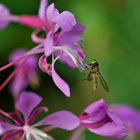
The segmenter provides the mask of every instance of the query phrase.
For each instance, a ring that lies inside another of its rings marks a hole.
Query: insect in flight
[[[97,87],[97,83],[98,79],[98,77],[100,81],[102,86],[103,86],[104,90],[108,92],[109,92],[109,88],[106,81],[104,79],[99,70],[99,65],[97,61],[95,60],[93,60],[91,64],[90,63],[88,69],[89,67],[90,71],[88,74],[87,79],[89,81],[93,81],[93,90],[96,91]]]

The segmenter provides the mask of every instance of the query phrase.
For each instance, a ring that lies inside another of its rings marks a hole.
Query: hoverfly
[[[97,61],[95,60],[93,60],[91,64],[90,63],[88,68],[90,69],[89,75],[88,73],[87,80],[89,81],[93,81],[93,90],[96,91],[97,87],[97,83],[99,77],[101,84],[103,87],[105,91],[109,92],[109,88],[106,81],[105,81],[103,77],[99,71],[99,65]]]

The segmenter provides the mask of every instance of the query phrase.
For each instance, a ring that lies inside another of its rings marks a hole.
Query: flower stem
[[[25,57],[21,57],[17,59],[16,60],[11,62],[4,66],[0,68],[0,72],[12,66],[17,62],[23,59]]]
[[[24,65],[25,59],[22,64],[15,69],[10,75],[3,83],[0,87],[0,91],[2,91],[2,90],[9,82],[16,74],[22,67],[23,63]]]
[[[84,140],[84,136],[83,135],[84,128],[82,127],[77,128],[75,131],[74,131],[69,139],[70,140]]]

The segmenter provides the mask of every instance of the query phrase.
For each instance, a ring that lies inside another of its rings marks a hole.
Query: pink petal
[[[22,49],[15,49],[17,50],[12,51],[9,56],[9,62],[11,62],[23,56],[27,51],[28,50]],[[24,61],[20,61],[15,64],[16,66],[22,63]]]
[[[59,60],[59,57],[55,59],[52,64],[52,78],[55,84],[65,95],[65,96],[70,97],[70,89],[67,83],[57,74],[55,70],[54,65],[57,60],[58,58]]]
[[[48,21],[51,23],[55,17],[59,15],[59,12],[55,7],[54,3],[48,6],[46,14],[47,16]]]
[[[60,32],[57,42],[58,45],[71,44],[73,44],[79,41],[80,41],[82,33],[83,33],[85,29],[83,25],[81,24],[76,24],[71,30],[67,32],[62,32],[64,31]]]
[[[46,30],[50,30],[51,27],[50,26],[47,20],[48,19],[40,19],[39,17],[35,16],[20,16],[19,22],[24,25],[26,25],[30,27],[40,29],[41,28],[45,28]]]
[[[36,78],[34,77],[36,72],[35,72],[37,68],[37,58],[35,56],[31,56],[29,57],[28,57],[24,63],[25,64],[21,64],[24,62],[22,60],[16,63],[15,65],[16,67],[19,66],[20,68],[20,69],[14,78],[11,82],[10,89],[11,90],[13,95],[17,98],[21,91],[22,91],[30,84],[28,83],[32,84],[34,82],[30,83],[30,81],[34,81],[32,80]],[[26,54],[27,50],[21,49],[17,49],[15,50],[11,53],[9,57],[9,61],[11,61],[11,62],[16,60],[17,59],[21,57],[25,54]]]
[[[13,121],[19,126],[20,125],[21,127],[24,123],[22,119],[20,118],[19,117],[16,113],[12,112],[13,113],[8,113],[12,119],[12,121]]]
[[[27,50],[20,48],[21,49],[17,49],[12,52],[9,57],[9,61],[11,62],[14,61],[19,58],[23,56],[27,53],[28,53],[28,50]],[[35,56],[31,56],[29,57],[28,57],[25,64],[24,63],[24,67],[26,65],[28,67],[30,67],[30,69],[35,69],[37,66],[37,58]],[[18,62],[14,65],[16,66],[22,63],[24,61],[22,61],[22,60]]]
[[[3,17],[10,16],[10,14],[9,9],[2,4],[0,4],[0,17]],[[6,21],[0,21],[0,29],[3,28],[5,28],[8,24],[10,22]]]
[[[36,117],[43,112],[47,112],[48,110],[49,109],[45,107],[42,107],[35,109],[30,116],[29,121],[28,119],[28,123],[30,126],[33,122],[34,120],[35,122]]]
[[[5,117],[13,121],[15,124],[20,125],[20,123],[21,121],[19,121],[20,120],[15,117],[15,115],[13,115],[14,113],[8,113],[0,109],[0,115],[4,116]],[[0,118],[0,121],[3,121],[3,119],[2,118]],[[1,119],[2,119],[2,120]]]
[[[26,123],[31,113],[36,106],[39,105],[42,100],[42,98],[36,94],[32,92],[29,92],[26,91],[22,92],[16,104],[16,107],[23,115]]]
[[[99,135],[106,136],[104,137],[117,138],[122,138],[126,137],[127,133],[126,132],[126,128],[124,124],[120,118],[115,114],[110,112],[108,112],[108,114],[112,121],[107,121],[105,124],[98,128],[90,128],[89,130]]]
[[[96,123],[100,122],[106,118],[107,112],[108,107],[106,103],[103,99],[101,99],[97,101],[88,106],[83,112],[80,116],[81,122],[86,123]]]
[[[53,126],[67,130],[72,130],[79,126],[80,122],[77,116],[76,117],[73,113],[66,111],[61,111],[54,113],[46,117],[34,125],[34,127],[46,125],[50,125]]]
[[[21,128],[17,128],[19,127],[5,122],[0,122],[0,135],[2,135],[7,132],[10,131],[15,130],[19,130]]]
[[[125,123],[127,127],[128,130],[133,132],[130,133],[139,133],[140,131],[140,112],[137,110],[128,105],[122,104],[115,104],[111,106],[110,109],[113,113],[114,112],[121,117],[121,118]]]
[[[47,37],[45,41],[45,56],[47,57],[51,55],[53,51],[53,32],[51,30],[47,35]]]
[[[19,71],[19,73],[17,73],[17,74],[11,82],[10,87],[10,91],[11,91],[13,96],[16,97],[18,97],[20,95],[21,91],[24,91],[22,90],[26,89],[27,85],[28,87],[29,82],[26,76],[26,75]]]
[[[67,11],[65,11],[63,12],[55,18],[54,18],[53,22],[54,22],[59,25],[62,30],[65,31],[70,31],[76,24],[76,20],[73,14]]]
[[[39,60],[39,66],[42,71],[50,75],[51,75],[49,67],[50,66],[47,62],[47,59],[45,55],[42,55]]]
[[[48,3],[48,0],[41,0],[39,9],[38,16],[43,19],[45,18],[46,14],[47,7]]]
[[[18,135],[22,133],[22,131],[18,130],[20,131],[17,130],[15,131],[13,131],[9,133],[4,135],[1,140],[12,140]]]

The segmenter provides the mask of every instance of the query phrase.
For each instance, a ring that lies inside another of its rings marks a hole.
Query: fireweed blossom
[[[100,100],[93,103],[86,108],[80,116],[80,120],[81,124],[82,127],[87,128],[92,132],[99,135],[112,138],[122,138],[126,137],[126,128],[123,121],[120,118],[114,111],[109,111],[108,106],[104,100],[102,99],[100,99]]]
[[[41,0],[41,2],[38,16],[19,16],[11,15],[9,11],[7,15],[7,16],[1,13],[0,16],[0,23],[5,23],[5,26],[2,26],[1,28],[6,26],[9,22],[18,22],[25,25],[30,26],[36,29],[32,34],[32,39],[35,43],[39,44],[38,45],[28,52],[16,60],[15,60],[9,64],[0,68],[0,72],[1,71],[11,66],[18,61],[27,57],[34,54],[43,53],[39,61],[39,65],[41,70],[51,76],[53,80],[56,85],[65,95],[69,97],[70,95],[70,90],[68,84],[56,73],[55,68],[55,62],[58,60],[66,64],[71,68],[79,68],[80,70],[84,70],[86,66],[85,62],[84,61],[85,55],[83,50],[79,42],[81,38],[81,36],[84,31],[84,26],[80,24],[77,23],[75,18],[73,14],[67,11],[65,11],[61,13],[55,8],[54,4],[52,4],[48,6],[48,1],[46,0]],[[43,38],[39,37],[38,34],[41,30],[45,32],[45,37]],[[52,58],[52,60],[51,64],[47,63],[47,59],[50,55]],[[6,7],[3,6],[3,11],[8,11]]]
[[[128,134],[128,138],[134,138],[137,133],[140,133],[140,111],[137,110],[128,105],[122,104],[113,104],[110,108],[110,110],[115,112],[116,114],[120,116],[120,117],[124,122],[127,128]]]
[[[17,114],[15,113],[7,113],[2,110],[0,110],[0,114],[12,121],[13,122],[7,121],[8,122],[0,121],[0,135],[3,135],[2,140],[12,140],[16,137],[19,136],[20,138],[20,140],[32,140],[30,139],[39,140],[52,140],[53,138],[44,132],[40,129],[38,127],[47,125],[55,128],[59,128],[70,131],[74,129],[78,126],[79,126],[80,122],[77,116],[68,111],[62,111],[56,112],[43,118],[43,119],[37,122],[35,122],[37,116],[41,113],[48,110],[46,107],[38,107],[36,110],[35,108],[39,105],[42,100],[42,98],[34,93],[33,92],[29,92],[25,91],[21,93],[19,98],[16,103],[16,109],[20,112]],[[19,116],[19,113],[22,115],[23,116]],[[49,127],[48,130],[49,132]]]
[[[15,98],[17,98],[21,92],[21,91],[25,90],[28,85],[34,86],[38,86],[39,82],[38,80],[39,80],[36,72],[37,70],[37,58],[34,56],[32,56],[28,58],[27,59],[23,64],[22,61],[19,62],[15,64],[16,70],[17,68],[17,73],[11,82],[10,86],[10,90]],[[10,54],[9,59],[10,62],[15,60],[16,59],[20,57],[28,51],[23,49],[18,49],[16,50],[15,50]]]

